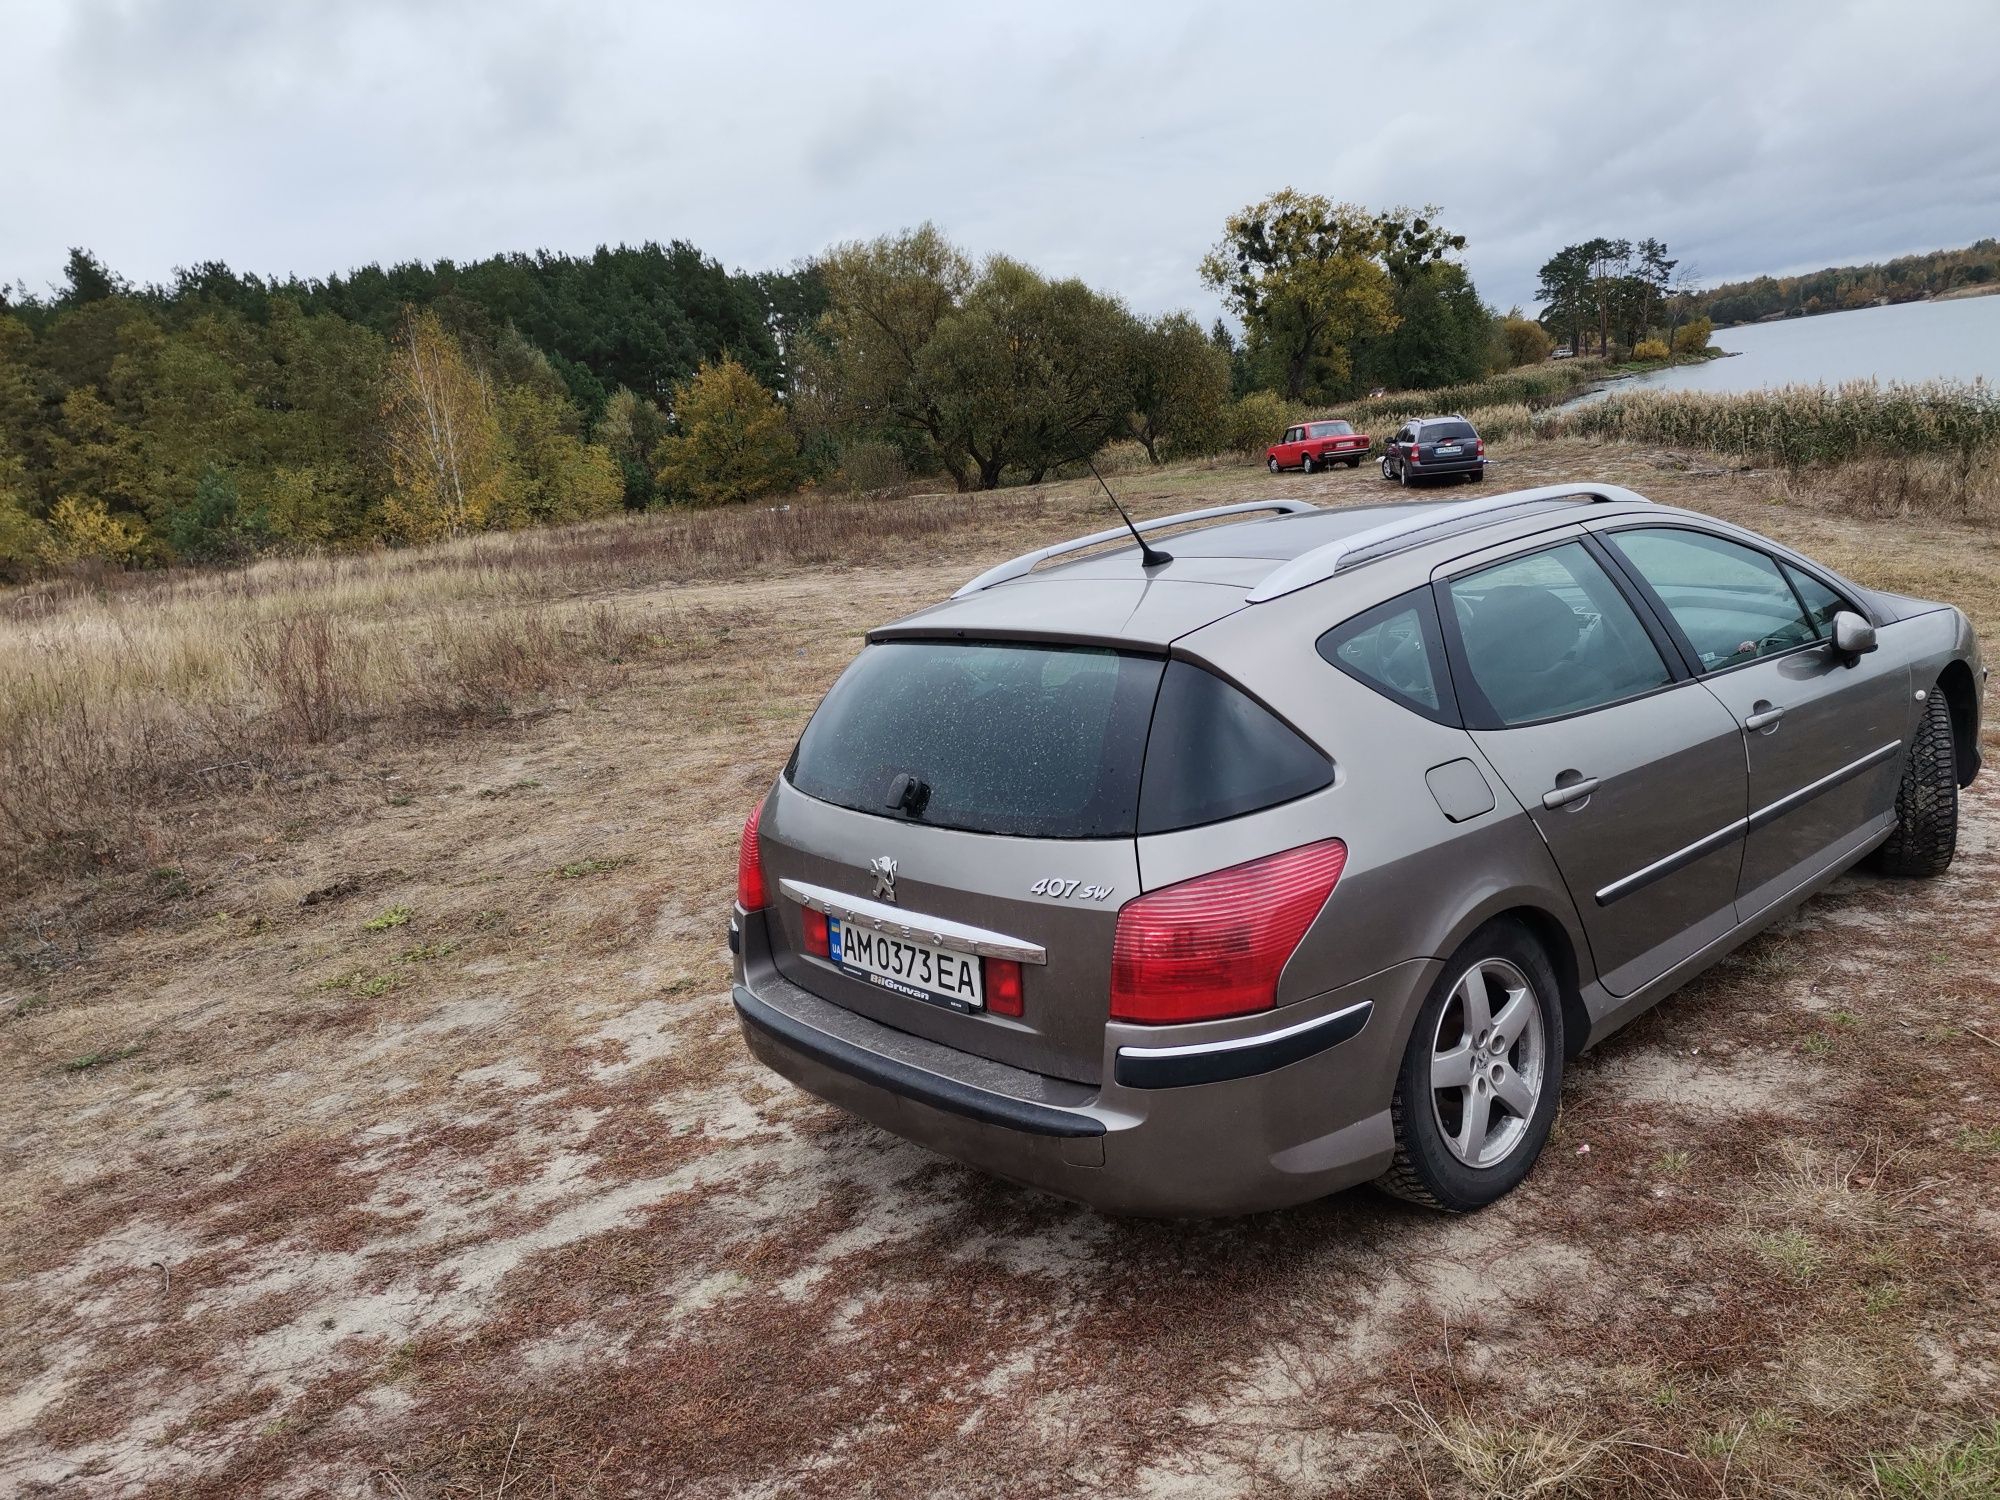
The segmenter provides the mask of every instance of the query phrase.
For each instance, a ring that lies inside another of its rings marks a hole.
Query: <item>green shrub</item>
[[[654,452],[659,493],[668,500],[702,506],[740,502],[794,489],[799,478],[797,444],[773,395],[742,365],[732,358],[713,365],[705,364],[693,376],[676,387],[673,406],[674,430],[661,440]]]
[[[1697,357],[1707,352],[1713,330],[1712,320],[1704,316],[1692,320],[1675,331],[1672,341],[1672,351],[1675,357]]]
[[[847,443],[841,448],[838,473],[841,487],[856,495],[892,489],[908,481],[910,477],[908,466],[900,449],[895,444],[873,439],[862,439]]]
[[[1226,448],[1241,453],[1259,453],[1280,438],[1285,428],[1295,420],[1296,414],[1290,404],[1274,392],[1260,390],[1251,392],[1227,406],[1223,420],[1223,443]]]
[[[1498,332],[1506,368],[1537,364],[1547,360],[1553,348],[1553,340],[1540,324],[1530,319],[1510,316],[1501,320]]]

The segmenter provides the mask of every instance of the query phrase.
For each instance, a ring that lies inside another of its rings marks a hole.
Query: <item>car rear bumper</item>
[[[1108,1027],[1105,1083],[1083,1083],[1036,1074],[905,1033],[822,1000],[756,960],[759,934],[751,932],[733,996],[746,1043],[754,1056],[796,1085],[893,1133],[991,1173],[1114,1213],[1170,1217],[1234,1215],[1297,1204],[1375,1177],[1388,1167],[1394,1147],[1389,1105],[1409,1018],[1434,976],[1436,964],[1419,959],[1278,1012],[1207,1027]]]
[[[1447,475],[1483,471],[1487,463],[1484,458],[1437,460],[1427,459],[1420,463],[1411,463],[1408,467],[1413,478]]]

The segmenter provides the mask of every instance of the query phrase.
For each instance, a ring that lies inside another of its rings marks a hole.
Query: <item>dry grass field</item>
[[[1970,793],[1958,863],[1934,884],[1852,877],[1574,1067],[1550,1152],[1522,1191],[1480,1216],[1446,1220],[1361,1191],[1278,1215],[1201,1225],[1120,1222],[967,1172],[804,1097],[750,1064],[733,1027],[723,939],[737,829],[866,626],[920,605],[1020,546],[1104,523],[1102,500],[1071,483],[983,496],[826,503],[504,537],[384,556],[0,595],[0,1280],[0,1494],[26,1496],[1240,1496],[1994,1496],[2000,1476],[2000,793],[1991,774]],[[1498,446],[1494,487],[1592,475],[1759,527],[1872,584],[1960,600],[2000,654],[2000,533],[1990,524],[1848,513],[1717,459],[1569,440]],[[1347,504],[1389,493],[1371,471],[1273,478],[1239,463],[1122,476],[1138,511],[1285,491]]]

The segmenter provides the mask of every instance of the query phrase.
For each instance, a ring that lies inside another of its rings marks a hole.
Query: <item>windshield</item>
[[[1421,431],[1421,442],[1440,442],[1470,441],[1476,438],[1476,432],[1469,423],[1462,421],[1445,421],[1434,423],[1425,423]]]
[[[1319,422],[1311,424],[1308,429],[1309,436],[1317,438],[1322,437],[1351,435],[1353,431],[1351,424],[1345,421],[1336,420]]]

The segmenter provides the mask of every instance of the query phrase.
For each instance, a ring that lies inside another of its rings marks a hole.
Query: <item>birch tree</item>
[[[454,537],[489,524],[504,500],[504,454],[494,395],[486,375],[465,353],[432,311],[407,313],[395,339],[387,375],[384,425],[392,487],[383,507],[389,527],[405,540],[418,541]]]

